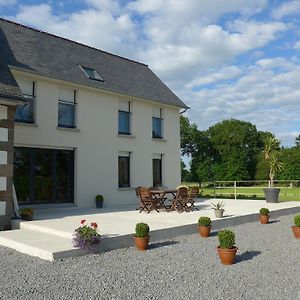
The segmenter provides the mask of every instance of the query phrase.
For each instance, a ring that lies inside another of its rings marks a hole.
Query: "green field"
[[[241,187],[236,188],[237,195],[237,199],[251,199],[255,200],[260,199],[264,200],[263,187],[247,187],[249,188]],[[281,201],[300,201],[300,187],[295,187],[291,188],[281,188],[279,199]],[[227,188],[216,188],[215,193],[216,198],[234,198],[234,188],[229,187]],[[201,188],[200,197],[214,198],[214,188]]]

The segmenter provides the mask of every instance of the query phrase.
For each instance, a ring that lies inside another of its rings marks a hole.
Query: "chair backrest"
[[[138,196],[141,201],[143,201],[149,199],[149,189],[146,187],[138,187],[137,190],[138,188],[138,192],[137,192],[139,196]]]
[[[193,186],[192,188],[191,186],[189,193],[190,193],[190,197],[192,198],[196,198],[199,194],[199,187],[195,186]]]
[[[176,197],[178,199],[184,199],[188,198],[188,188],[184,186],[183,186],[181,188],[180,186],[177,190]]]

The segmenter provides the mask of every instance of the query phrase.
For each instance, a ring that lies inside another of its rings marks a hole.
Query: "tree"
[[[185,163],[181,160],[181,182],[190,182],[191,180],[190,172],[186,169],[186,167]]]
[[[299,147],[300,147],[300,134],[296,137],[295,142],[296,146]]]

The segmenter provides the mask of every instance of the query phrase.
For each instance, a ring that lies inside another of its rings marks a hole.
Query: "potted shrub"
[[[222,264],[226,265],[230,265],[234,263],[235,259],[236,253],[238,249],[235,245],[235,233],[231,231],[226,229],[224,230],[223,230],[218,233],[219,245],[217,249]]]
[[[102,208],[103,206],[103,196],[101,195],[96,195],[95,199],[96,207],[97,208]]]
[[[210,218],[206,216],[203,216],[198,219],[198,227],[199,233],[201,237],[209,237],[209,236],[211,229],[211,220]]]
[[[135,244],[138,250],[143,251],[147,249],[148,247],[149,242],[150,238],[149,233],[150,228],[149,228],[148,224],[144,223],[137,223],[135,229],[135,234],[134,238]]]
[[[300,237],[300,214],[296,215],[294,218],[294,222],[295,226],[292,226],[292,228],[295,238],[299,239]]]
[[[212,206],[213,210],[214,208],[215,217],[218,218],[222,218],[223,216],[224,211],[226,211],[222,208],[224,207],[224,202],[217,202],[216,204],[212,203],[211,202]]]
[[[21,209],[20,210],[20,215],[22,220],[31,221],[33,220],[33,216],[34,212],[33,208],[23,208]]]
[[[260,212],[259,219],[261,224],[268,224],[270,216],[269,215],[270,212],[268,208],[261,208],[259,212]]]
[[[265,196],[266,202],[271,203],[277,203],[278,201],[280,190],[279,188],[274,188],[274,178],[277,173],[282,170],[283,166],[283,163],[281,162],[279,153],[280,147],[280,143],[277,139],[273,137],[269,137],[268,139],[267,137],[266,143],[264,149],[264,156],[269,165],[269,172],[270,184],[269,188],[267,188],[263,189]]]
[[[94,222],[89,225],[86,224],[86,220],[81,220],[80,222],[81,226],[75,229],[73,236],[73,246],[76,247],[83,249],[89,248],[93,248],[94,247],[100,243],[100,239],[101,237],[98,231],[98,226],[96,222]]]

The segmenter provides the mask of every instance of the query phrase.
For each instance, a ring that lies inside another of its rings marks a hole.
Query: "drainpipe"
[[[180,111],[180,115],[184,113],[189,109],[190,109],[190,107],[186,107],[181,113]]]

